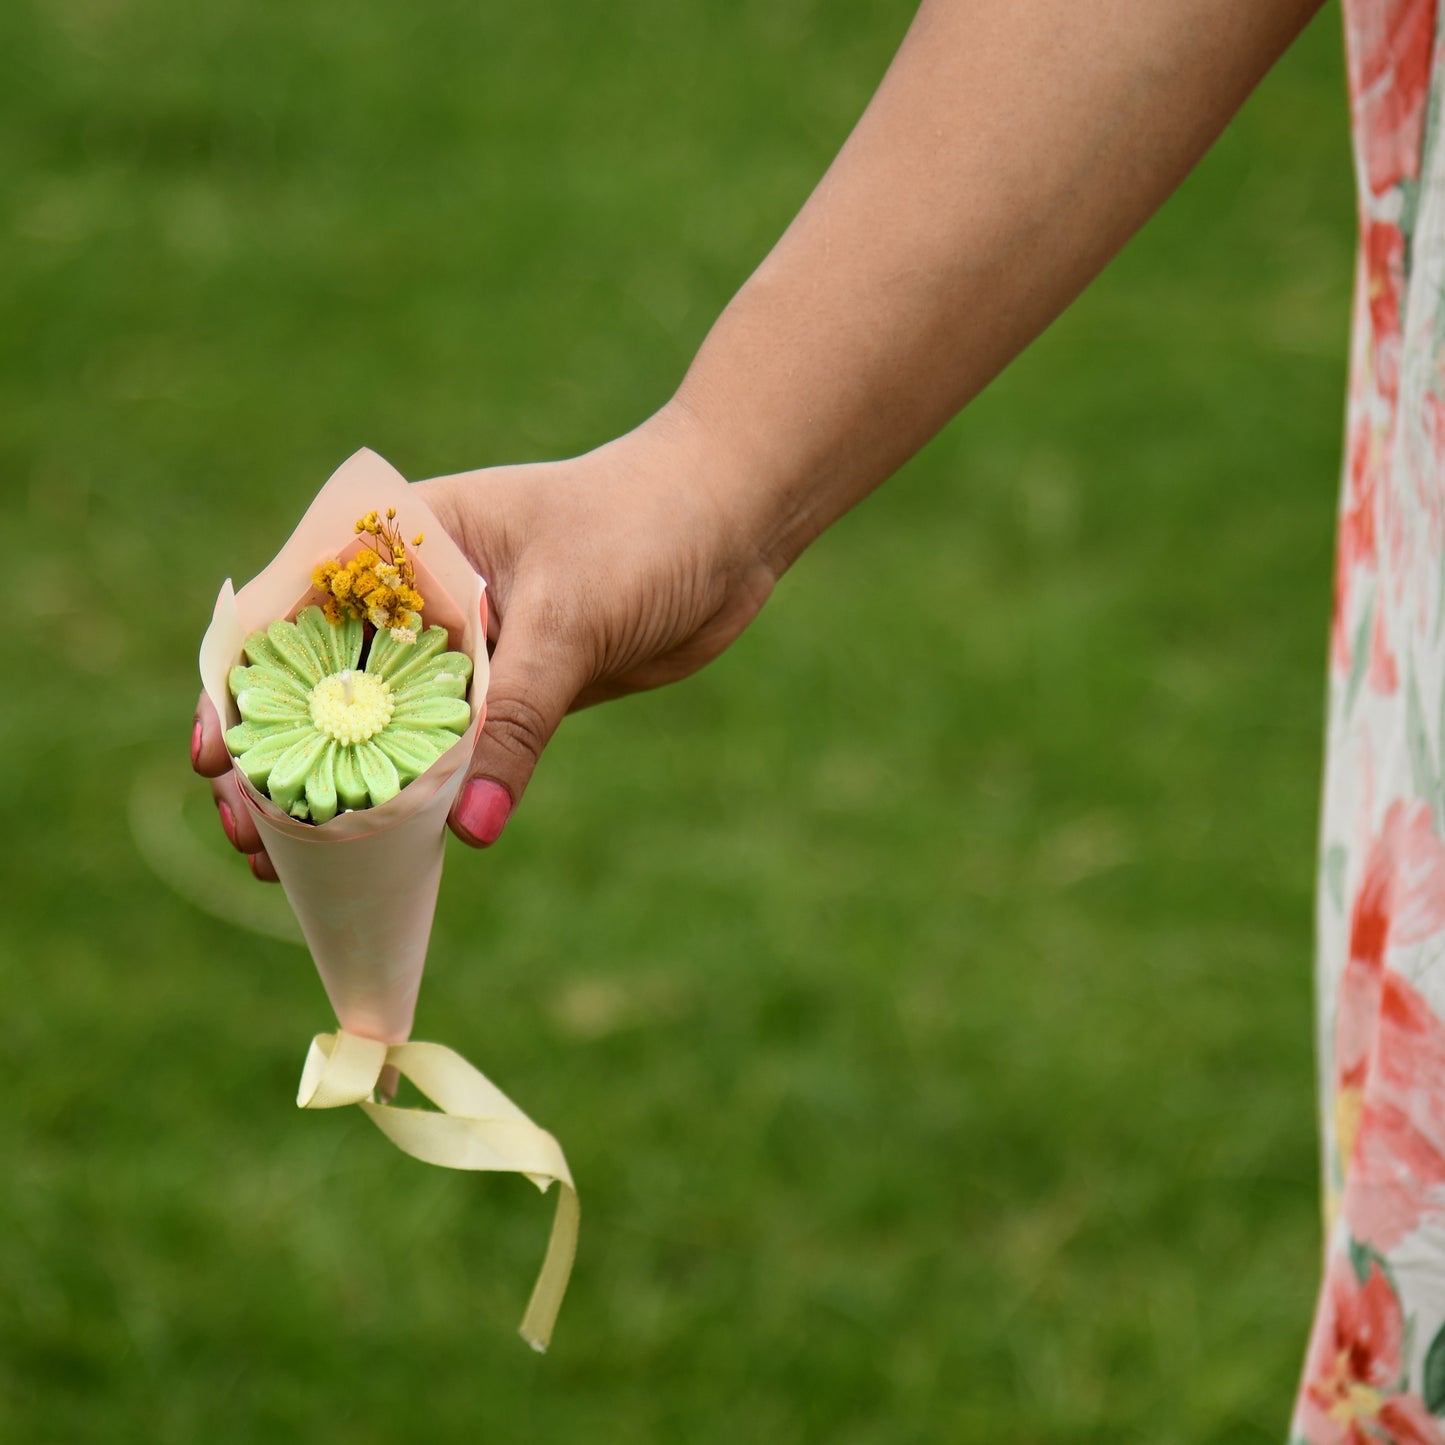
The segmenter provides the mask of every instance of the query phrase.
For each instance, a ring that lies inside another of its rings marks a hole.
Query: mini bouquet
[[[341,1028],[313,1038],[297,1100],[302,1108],[359,1104],[397,1146],[428,1162],[454,1168],[521,1172],[544,1190],[558,1183],[558,1204],[549,1250],[521,1328],[536,1349],[546,1349],[575,1254],[579,1210],[561,1147],[466,1061],[440,1044],[408,1043],[439,891],[447,816],[463,783],[484,718],[488,674],[485,584],[405,480],[378,455],[363,449],[336,470],[274,560],[238,592],[224,583],[199,655],[204,690],[222,720],[238,783],[298,921]],[[389,1098],[396,1073],[409,1078],[440,1110],[394,1108]]]

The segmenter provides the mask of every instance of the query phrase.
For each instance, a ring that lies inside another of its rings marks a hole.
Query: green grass
[[[665,398],[707,326],[804,197],[868,96],[911,8],[844,3],[548,5],[11,0],[0,23],[0,457],[11,606],[1,662],[27,679],[4,700],[6,1104],[0,1115],[0,1438],[36,1442],[400,1441],[773,1442],[1240,1442],[1282,1440],[1312,1306],[1318,1243],[1309,948],[1330,556],[1343,401],[1352,204],[1337,15],[1319,20],[1188,184],[1073,311],[911,466],[807,555],[733,652],[687,685],[570,720],[498,850],[451,855],[417,1030],[461,1049],[563,1139],[583,1197],[582,1253],[551,1356],[537,1360],[513,1335],[551,1214],[525,1183],[429,1171],[391,1150],[360,1115],[298,1115],[291,1102],[307,1038],[331,1018],[305,953],[185,903],[138,853],[131,802],[222,912],[276,913],[226,848],[185,763],[198,642],[220,579],[254,573],[336,463],[367,443],[412,476],[579,450],[629,427]]]

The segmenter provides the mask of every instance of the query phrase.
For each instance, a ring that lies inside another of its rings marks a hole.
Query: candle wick
[[[353,702],[353,672],[349,669],[345,669],[341,674],[344,702],[349,707]]]

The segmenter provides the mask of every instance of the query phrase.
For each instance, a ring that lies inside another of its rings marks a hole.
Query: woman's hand
[[[466,843],[484,847],[495,841],[526,787],[542,751],[567,711],[683,678],[717,656],[736,638],[765,602],[777,577],[741,510],[732,505],[717,457],[708,456],[686,411],[674,405],[625,437],[574,460],[479,470],[419,482],[427,503],[488,583],[491,666],[486,722],[465,784],[450,819],[453,830]],[[193,732],[192,765],[210,779],[226,835],[263,879],[276,877],[237,786],[215,711],[202,695]]]
[[[428,504],[488,583],[489,632],[494,643],[485,728],[451,822],[462,841],[485,846],[495,840],[563,716],[570,710],[684,678],[720,654],[758,612],[772,589],[776,576],[712,485],[688,418],[673,409],[619,440],[572,461],[487,469],[420,483]]]

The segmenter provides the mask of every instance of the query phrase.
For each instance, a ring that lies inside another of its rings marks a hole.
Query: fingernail
[[[191,743],[191,758],[193,769],[198,764],[202,742],[203,725],[200,719],[196,718],[194,722]]]
[[[248,855],[248,863],[253,876],[260,881],[270,882],[274,880],[270,874],[261,872],[260,860],[266,855],[258,853]]]
[[[226,835],[233,847],[237,846],[237,842],[234,816],[231,808],[225,801],[217,800],[218,809]]]
[[[464,788],[456,816],[457,825],[477,844],[487,847],[495,842],[503,830],[512,809],[512,801],[506,789],[496,782],[486,779],[473,779]]]

